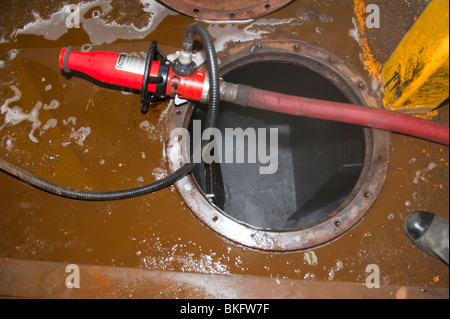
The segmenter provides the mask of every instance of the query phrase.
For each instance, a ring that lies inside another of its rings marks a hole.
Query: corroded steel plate
[[[162,0],[160,1],[173,9],[189,16],[205,20],[221,21],[236,20],[244,20],[259,17],[270,13],[284,6],[293,0],[232,0],[222,1],[200,0]]]

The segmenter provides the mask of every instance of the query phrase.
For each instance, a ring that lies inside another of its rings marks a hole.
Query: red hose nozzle
[[[141,90],[145,68],[145,59],[129,55],[104,51],[96,52],[83,52],[75,51],[68,47],[61,50],[59,57],[59,67],[69,73],[72,69],[86,74],[97,80],[114,85]],[[163,86],[164,95],[160,98],[165,98],[166,96],[173,97],[178,94],[180,98],[192,101],[201,102],[206,102],[208,83],[205,72],[197,71],[192,76],[184,76],[176,74],[173,70],[171,65],[167,75],[161,77],[161,62],[157,61],[152,61],[149,72],[149,77],[155,79],[159,79],[159,82],[149,80],[148,91],[154,93],[157,91],[157,85]]]

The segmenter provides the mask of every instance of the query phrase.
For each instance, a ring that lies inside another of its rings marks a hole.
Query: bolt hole
[[[217,222],[219,220],[218,216],[214,216],[212,220],[214,221],[212,222]]]
[[[177,115],[181,115],[183,113],[179,110],[177,110],[176,113]]]
[[[266,4],[265,7],[266,10],[270,10],[271,9],[271,5],[270,4]]]
[[[230,19],[234,19],[235,18],[235,14],[234,13],[230,13],[229,16]]]
[[[193,12],[196,16],[197,15],[199,14],[199,9],[194,9]]]

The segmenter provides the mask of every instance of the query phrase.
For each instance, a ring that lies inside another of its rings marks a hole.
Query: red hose
[[[370,108],[353,105],[292,96],[251,88],[247,105],[256,108],[288,114],[348,123],[399,133],[416,137],[446,145],[449,146],[449,127],[444,125],[387,110]]]

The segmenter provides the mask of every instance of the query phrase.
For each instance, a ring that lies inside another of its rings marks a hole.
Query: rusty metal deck
[[[194,216],[174,187],[148,196],[119,202],[89,203],[58,198],[34,189],[5,174],[0,174],[0,295],[11,297],[58,297],[65,298],[92,297],[195,298],[265,298],[352,298],[448,298],[449,266],[421,252],[403,233],[403,220],[414,210],[428,210],[449,219],[449,157],[446,147],[393,133],[389,173],[380,196],[361,222],[339,239],[311,250],[286,253],[261,252],[235,244],[219,236]],[[31,118],[16,125],[4,126],[0,115],[0,156],[40,176],[69,187],[96,190],[112,190],[128,188],[150,182],[167,173],[163,142],[168,103],[157,104],[145,117],[139,112],[139,94],[106,87],[82,78],[64,78],[57,64],[60,48],[70,45],[93,51],[104,50],[137,54],[147,51],[150,41],[157,40],[165,54],[171,54],[180,49],[185,29],[195,20],[162,6],[154,1],[71,1],[81,7],[81,28],[66,29],[64,5],[70,1],[55,1],[49,7],[44,0],[33,2],[31,14],[29,6],[18,6],[15,1],[2,1],[2,20],[0,24],[0,103],[4,108],[18,106],[27,115],[40,104],[38,123]],[[288,6],[261,18],[240,23],[206,23],[220,53],[240,43],[253,43],[256,47],[260,39],[286,39],[310,42],[338,56],[360,73],[375,91],[379,90],[376,74],[378,66],[385,62],[426,5],[426,1],[404,1],[374,0],[370,2],[380,6],[383,17],[382,28],[365,30],[359,23],[362,13],[355,9],[368,1],[297,0]],[[81,269],[83,288],[68,290],[64,285],[66,264],[77,264]],[[382,289],[374,290],[363,287],[367,277],[366,266],[378,264]],[[435,120],[448,124],[448,104],[434,115]],[[54,100],[59,102],[59,108],[43,109]],[[142,277],[153,286],[147,286],[139,281]]]

